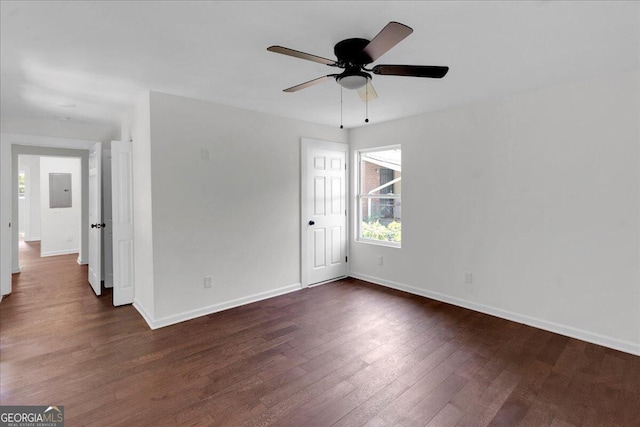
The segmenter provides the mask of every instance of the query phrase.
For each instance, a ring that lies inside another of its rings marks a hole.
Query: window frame
[[[402,240],[398,242],[379,240],[362,237],[363,209],[363,200],[368,200],[391,199],[401,201],[401,194],[363,194],[363,162],[362,155],[367,153],[391,150],[400,150],[402,159],[402,149],[401,144],[392,144],[394,145],[381,146],[356,150],[355,153],[356,168],[355,187],[356,220],[355,233],[355,238],[356,242],[396,248],[401,248]]]
[[[21,169],[18,172],[18,195],[19,199],[26,199],[27,193],[27,174],[25,170]],[[22,177],[24,181],[24,184],[20,183]],[[21,193],[19,189],[23,188],[24,192]]]

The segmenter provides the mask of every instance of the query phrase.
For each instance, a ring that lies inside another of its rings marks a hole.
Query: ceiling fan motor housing
[[[350,38],[339,42],[334,47],[334,53],[338,60],[338,66],[345,68],[354,67],[359,67],[372,62],[372,60],[367,53],[364,52],[364,48],[369,44],[369,40],[360,38]]]
[[[361,68],[366,64],[372,62],[371,58],[364,52],[364,48],[369,44],[369,40],[360,38],[351,38],[338,42],[334,48],[334,54],[338,59],[337,66],[346,70],[335,77],[337,82],[346,89],[358,89],[364,86],[371,78],[371,74],[364,72]]]

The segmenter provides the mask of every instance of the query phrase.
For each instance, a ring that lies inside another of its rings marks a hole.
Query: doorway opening
[[[30,244],[34,250],[38,249],[40,257],[45,257],[75,254],[78,264],[82,264],[81,254],[82,226],[82,166],[80,157],[62,157],[31,155],[18,155],[19,179],[18,204],[18,227],[21,244]],[[20,269],[24,268],[22,257],[23,251],[19,250]]]
[[[101,143],[96,141],[63,139],[59,138],[3,133],[0,146],[2,153],[0,160],[2,173],[0,182],[1,191],[0,217],[7,226],[0,228],[0,248],[2,268],[0,270],[0,285],[2,297],[12,293],[12,274],[21,272],[19,252],[20,241],[19,228],[19,181],[19,155],[32,155],[50,157],[80,158],[80,184],[74,186],[70,176],[57,180],[49,177],[55,185],[62,183],[62,195],[67,188],[70,194],[72,188],[80,188],[82,195],[78,203],[81,210],[81,222],[79,234],[79,256],[75,254],[71,255],[77,264],[91,264],[89,257],[89,246],[92,236],[88,225],[90,221],[89,197],[93,191],[98,200],[101,196],[99,182],[95,189],[89,189],[90,158],[92,153],[100,150]],[[69,209],[68,204],[77,205],[71,196],[58,198],[53,207]],[[42,254],[55,255],[55,251],[50,251],[41,246]],[[41,237],[29,229],[30,238]],[[27,229],[23,233],[27,237]],[[42,194],[39,199],[42,204]],[[45,179],[42,175],[41,182]]]

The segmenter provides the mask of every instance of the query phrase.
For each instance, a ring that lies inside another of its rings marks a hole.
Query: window
[[[19,171],[18,178],[18,192],[19,198],[25,198],[26,194],[26,176],[24,171]]]
[[[358,240],[400,247],[401,241],[401,146],[394,146],[358,152],[359,175],[358,190]]]

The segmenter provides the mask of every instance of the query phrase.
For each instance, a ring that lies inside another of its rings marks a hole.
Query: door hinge
[[[345,262],[348,262],[348,258],[347,255],[345,258]]]
[[[347,211],[345,208],[345,216],[347,216]]]

